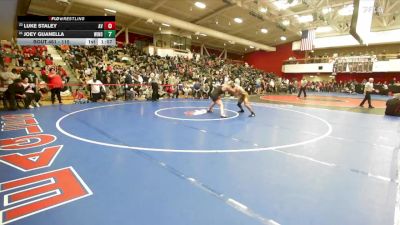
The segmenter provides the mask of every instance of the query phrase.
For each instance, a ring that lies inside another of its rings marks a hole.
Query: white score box
[[[97,45],[110,46],[115,46],[116,44],[116,40],[113,38],[100,38],[96,40],[98,40],[98,41]]]
[[[95,38],[91,39],[86,39],[85,41],[85,45],[97,45],[98,44],[98,40]]]

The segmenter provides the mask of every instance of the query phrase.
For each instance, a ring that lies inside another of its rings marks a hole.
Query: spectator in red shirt
[[[57,98],[60,104],[62,104],[60,92],[63,87],[63,83],[61,78],[60,75],[57,74],[55,68],[51,67],[53,68],[50,68],[48,76],[48,83],[49,87],[51,90],[51,100],[53,105],[55,101],[55,95],[57,95]]]
[[[112,72],[113,68],[112,65],[108,64],[107,66],[107,70],[108,72]]]
[[[38,46],[37,50],[38,50],[40,56],[42,57],[43,55],[44,50],[42,46]]]
[[[89,101],[85,95],[82,91],[81,88],[77,88],[75,92],[73,93],[74,101],[75,104],[81,104],[88,103]]]
[[[30,52],[29,52],[31,56],[37,55],[36,54],[37,51],[35,46],[33,46],[30,48]]]
[[[28,60],[30,59],[31,55],[31,48],[29,47],[27,47],[23,49],[23,54],[25,59]]]
[[[47,79],[47,74],[46,67],[41,67],[41,72],[40,70],[42,80],[46,81],[47,83],[48,77]]]
[[[4,59],[4,63],[9,64],[11,64],[12,60],[13,59],[9,56],[5,56]]]
[[[47,56],[45,60],[45,65],[48,66],[53,65],[53,61],[51,57]]]

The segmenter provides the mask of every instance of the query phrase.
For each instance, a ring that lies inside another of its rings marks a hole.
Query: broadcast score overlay
[[[116,33],[115,16],[18,16],[17,31],[17,43],[24,46],[35,45],[84,45],[88,46],[92,45],[113,46],[117,45],[115,37]]]

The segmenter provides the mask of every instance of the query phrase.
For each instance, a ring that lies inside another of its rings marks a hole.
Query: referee
[[[360,107],[363,107],[364,103],[368,100],[369,109],[370,108],[374,108],[371,104],[371,93],[375,91],[374,87],[373,89],[373,84],[374,80],[373,78],[369,78],[369,81],[365,84],[364,91],[365,96],[363,100],[360,104]]]
[[[302,91],[304,94],[304,98],[308,97],[307,96],[306,93],[306,89],[308,82],[304,77],[300,82],[300,89],[297,97],[300,98]]]

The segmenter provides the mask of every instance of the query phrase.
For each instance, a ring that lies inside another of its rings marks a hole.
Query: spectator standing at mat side
[[[125,100],[132,100],[134,97],[134,92],[133,88],[134,78],[130,71],[126,71],[126,75],[124,80],[125,86]]]
[[[57,74],[55,68],[53,67],[49,69],[48,80],[49,87],[51,91],[51,100],[53,105],[55,102],[55,97],[57,94],[57,98],[60,104],[62,104],[60,92],[63,87],[63,83],[60,75]]]
[[[363,107],[364,103],[368,100],[369,109],[370,108],[374,108],[371,104],[371,93],[375,91],[374,87],[373,89],[373,84],[374,80],[373,78],[369,78],[369,80],[366,84],[365,82],[364,91],[365,96],[363,100],[360,104],[360,107]]]
[[[20,79],[16,79],[12,84],[8,85],[8,87],[5,93],[4,94],[5,99],[8,101],[10,110],[17,110],[17,104],[16,100],[19,99],[24,99],[25,101],[26,96],[24,93],[24,88],[22,85],[22,80]],[[25,105],[25,108],[27,108],[27,105]]]
[[[88,81],[87,80],[87,84],[91,85],[91,93],[92,97],[91,101],[96,102],[97,102],[97,100],[101,99],[105,100],[106,97],[105,88],[102,82],[96,78],[96,75],[93,75],[93,79],[92,79]]]
[[[154,80],[153,79],[151,83],[152,91],[152,96],[151,100],[154,101],[158,101],[160,96],[159,95],[159,86],[158,81],[159,80],[155,79]]]
[[[306,79],[304,78],[303,78],[300,83],[300,89],[298,94],[298,98],[300,98],[302,91],[304,94],[305,99],[307,97],[306,95],[306,91],[307,83],[308,83]]]

